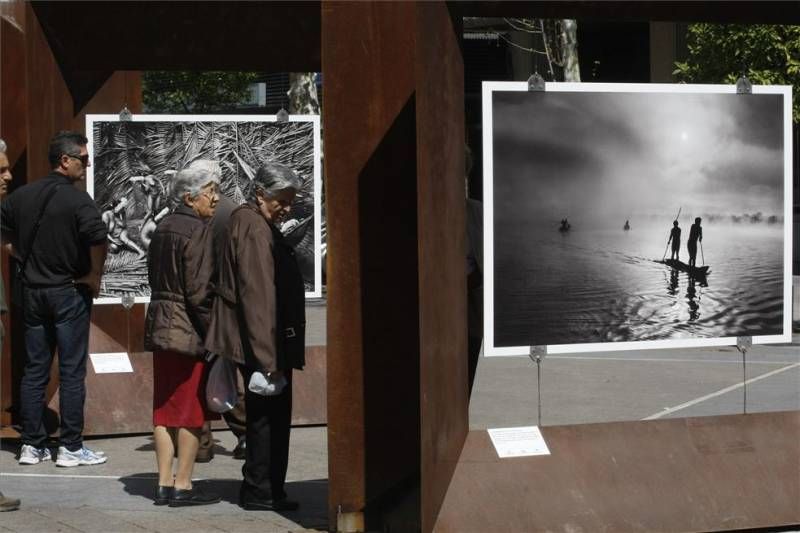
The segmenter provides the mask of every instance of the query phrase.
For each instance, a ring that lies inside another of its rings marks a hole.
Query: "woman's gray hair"
[[[0,139],[0,153],[6,153],[7,151],[7,146],[6,142],[2,139]]]
[[[193,169],[198,169],[205,170],[215,177],[217,183],[220,183],[222,176],[222,169],[218,161],[214,160],[202,159],[198,159],[193,161],[189,164],[188,168]]]
[[[205,168],[196,168],[189,166],[176,173],[169,185],[168,194],[170,201],[175,205],[180,205],[183,201],[184,196],[188,193],[193,198],[199,194],[202,188],[211,183],[219,184],[219,176]]]
[[[296,193],[302,186],[302,182],[295,172],[283,164],[271,162],[265,164],[259,168],[256,174],[244,191],[246,200],[253,202],[257,201],[256,197],[258,193],[268,197],[273,197],[281,191],[289,189],[293,189]]]

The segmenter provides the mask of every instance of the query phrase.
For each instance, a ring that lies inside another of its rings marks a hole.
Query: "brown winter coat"
[[[203,342],[208,326],[213,290],[212,280],[216,263],[213,248],[213,236],[210,227],[190,208],[180,205],[176,210],[161,221],[155,231],[149,248],[148,269],[149,284],[152,292],[145,323],[145,348],[149,350],[167,350],[202,357],[205,352]]]
[[[207,350],[228,357],[237,363],[269,372],[304,367],[304,334],[305,322],[302,278],[292,248],[283,241],[279,231],[271,226],[257,208],[248,203],[233,211],[230,218],[227,243],[221,261],[215,299],[205,345]],[[283,266],[276,271],[276,263]]]

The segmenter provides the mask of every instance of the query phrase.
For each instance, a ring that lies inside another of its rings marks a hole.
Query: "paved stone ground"
[[[224,496],[220,504],[191,508],[153,507],[151,498],[157,479],[152,440],[148,435],[87,440],[88,447],[105,451],[110,459],[105,465],[73,468],[56,468],[52,462],[28,467],[15,462],[16,442],[4,440],[0,460],[0,488],[5,494],[23,499],[20,511],[0,513],[0,532],[171,532],[254,532],[265,533],[327,530],[327,434],[324,426],[293,429],[287,492],[302,504],[298,511],[284,513],[243,511],[236,505],[242,462],[232,459],[230,452],[236,443],[229,431],[215,431],[216,457],[209,463],[197,465],[194,472],[199,484]]]
[[[22,510],[0,514],[0,532],[256,532],[265,533],[327,529],[327,434],[324,426],[293,429],[287,491],[302,504],[299,511],[290,513],[246,512],[235,505],[242,463],[229,457],[235,442],[229,431],[216,431],[216,457],[211,463],[198,465],[194,473],[199,482],[224,496],[223,503],[206,507],[173,509],[153,506],[150,499],[156,482],[154,453],[150,436],[133,436],[87,441],[88,446],[106,451],[111,459],[104,466],[58,469],[51,463],[25,467],[15,462],[16,442],[5,440],[0,456],[0,490],[23,500]],[[656,350],[546,356],[542,368],[542,425],[549,425],[742,413],[744,397],[742,356],[734,347],[702,349]],[[481,358],[470,408],[470,429],[535,425],[537,418],[537,367],[526,357]],[[800,336],[796,336],[792,345],[755,346],[747,355],[747,412],[800,409]]]
[[[747,352],[746,379],[743,375],[742,355],[735,347],[679,349],[556,355],[545,356],[541,366],[541,426],[678,417],[736,414],[744,411],[744,389],[742,381],[747,380],[747,412],[800,410],[800,335],[795,335],[792,344],[755,346]],[[538,412],[537,367],[527,356],[481,358],[470,404],[470,429],[537,425]]]

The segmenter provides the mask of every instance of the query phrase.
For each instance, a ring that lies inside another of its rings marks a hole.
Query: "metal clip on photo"
[[[547,345],[537,345],[535,346],[530,346],[529,358],[536,364],[537,370],[537,404],[538,408],[537,411],[538,415],[537,422],[537,427],[541,427],[541,405],[542,407],[541,398],[541,363],[547,353]]]
[[[122,121],[131,121],[132,119],[132,112],[128,109],[127,105],[124,105],[122,110],[120,111],[119,116],[119,120]]]
[[[748,79],[746,75],[743,74],[736,82],[736,90],[737,94],[752,94],[752,82]]]
[[[527,81],[528,85],[528,92],[543,92],[546,90],[546,86],[544,78],[537,72],[534,72]]]

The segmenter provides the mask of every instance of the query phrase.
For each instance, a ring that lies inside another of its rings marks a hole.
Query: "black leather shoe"
[[[193,506],[214,504],[220,502],[221,498],[217,495],[212,493],[205,493],[197,487],[193,487],[192,489],[174,489],[173,494],[169,501],[169,507]]]
[[[169,502],[173,494],[173,486],[163,486],[159,485],[157,488],[154,499],[154,505],[158,505],[161,506],[169,504]]]
[[[261,511],[293,511],[299,509],[299,503],[285,498],[278,500],[249,500],[245,499],[240,501],[240,507],[246,510]]]
[[[240,437],[238,442],[232,453],[233,459],[240,460],[246,460],[246,441],[245,437]]]

